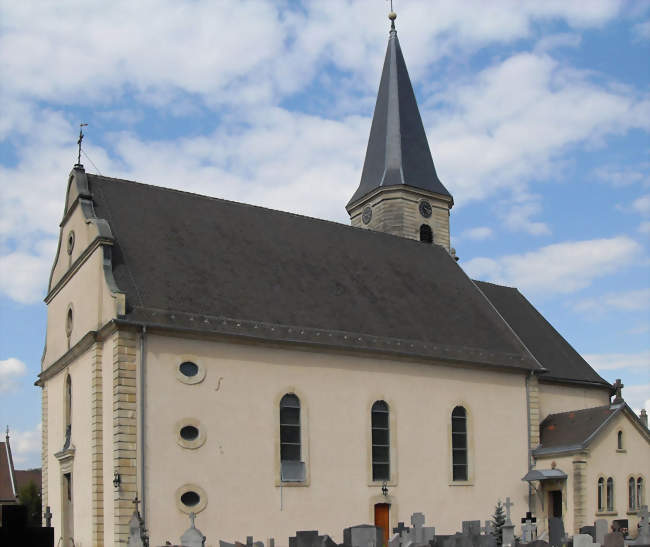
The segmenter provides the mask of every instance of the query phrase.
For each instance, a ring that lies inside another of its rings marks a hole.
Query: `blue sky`
[[[33,384],[40,367],[47,307],[42,301],[56,245],[68,174],[75,160],[78,123],[87,122],[83,161],[88,171],[207,194],[347,223],[345,204],[358,185],[388,34],[386,0],[320,1],[243,0],[228,2],[178,0],[50,3],[0,1],[0,424],[10,424],[17,467],[40,466],[40,392]],[[474,277],[517,287],[608,381],[623,378],[625,398],[634,409],[650,406],[650,68],[650,3],[642,1],[469,1],[395,0],[398,33],[422,113],[439,176],[456,199],[451,218],[452,240],[464,269]]]

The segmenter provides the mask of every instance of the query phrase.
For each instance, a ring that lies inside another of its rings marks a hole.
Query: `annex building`
[[[43,506],[51,506],[56,540],[67,545],[113,545],[125,542],[137,494],[153,546],[175,538],[187,527],[187,514],[193,511],[204,534],[229,540],[251,536],[282,540],[300,529],[336,530],[366,521],[390,528],[420,510],[441,533],[454,532],[464,518],[489,519],[498,499],[512,498],[514,517],[532,510],[542,531],[549,516],[560,516],[569,534],[598,518],[629,519],[632,530],[650,473],[650,436],[646,423],[624,403],[620,382],[613,386],[600,377],[517,289],[471,280],[456,262],[449,235],[449,216],[454,200],[437,175],[393,21],[360,184],[350,183],[350,226],[215,198],[87,173],[79,163],[70,171],[57,253],[48,285],[46,344],[38,384],[43,390]]]

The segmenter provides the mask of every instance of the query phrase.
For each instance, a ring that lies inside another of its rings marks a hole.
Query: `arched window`
[[[294,394],[285,394],[280,401],[280,434],[281,480],[287,482],[300,482],[305,480],[305,466],[301,459],[302,454],[301,445],[301,407],[299,398]]]
[[[612,512],[614,509],[614,482],[612,477],[607,478],[607,487],[606,491],[607,499],[607,511]]]
[[[635,478],[631,477],[628,482],[628,511],[635,511],[636,507],[636,489]]]
[[[643,478],[638,477],[636,487],[636,507],[640,510],[645,504],[645,500],[644,487]]]
[[[622,450],[623,448],[623,431],[618,431],[617,438],[617,448],[618,450]]]
[[[385,401],[376,401],[373,405],[371,411],[372,454],[372,469],[373,481],[386,481],[390,479],[390,442],[389,419],[389,407]]]
[[[72,410],[72,395],[71,378],[69,374],[66,376],[65,385],[65,432],[64,449],[66,449],[70,446],[71,432]]]
[[[605,499],[604,485],[605,487],[604,478],[598,478],[597,496],[598,494],[598,511],[603,512],[605,509],[604,501]]]
[[[431,227],[423,223],[420,227],[420,240],[421,242],[432,243],[433,241],[433,235]]]
[[[468,461],[467,438],[467,414],[465,408],[461,406],[458,406],[453,409],[451,418],[452,434],[452,472],[454,481],[468,481]]]

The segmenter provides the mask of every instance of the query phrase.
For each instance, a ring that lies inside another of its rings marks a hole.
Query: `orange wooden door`
[[[379,527],[383,529],[384,546],[388,546],[389,534],[389,510],[390,504],[381,503],[374,506],[375,518],[375,526]]]

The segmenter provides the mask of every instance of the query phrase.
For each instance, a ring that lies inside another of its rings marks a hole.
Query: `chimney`
[[[640,414],[640,419],[643,424],[647,429],[648,427],[648,417],[647,413],[645,409],[641,409]]]

